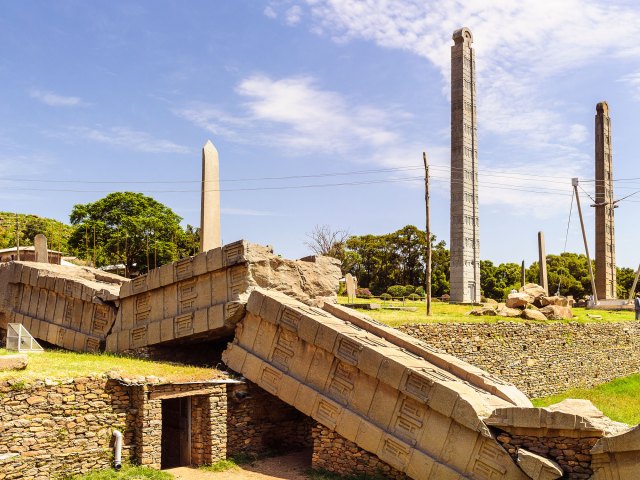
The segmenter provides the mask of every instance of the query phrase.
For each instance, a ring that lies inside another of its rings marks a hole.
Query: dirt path
[[[309,476],[305,473],[310,467],[310,452],[304,451],[282,456],[269,458],[257,461],[249,465],[246,465],[226,471],[217,473],[200,470],[195,468],[183,467],[165,470],[173,475],[178,480],[242,480],[246,479],[255,480],[267,480],[271,479],[290,480],[308,480]]]

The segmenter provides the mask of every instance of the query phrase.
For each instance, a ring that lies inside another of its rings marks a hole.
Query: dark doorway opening
[[[191,397],[181,397],[162,400],[162,428],[161,451],[161,468],[171,468],[183,466],[189,466],[191,463]]]

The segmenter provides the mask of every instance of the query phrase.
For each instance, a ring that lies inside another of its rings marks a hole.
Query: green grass
[[[431,317],[426,317],[426,305],[424,301],[407,301],[403,302],[398,300],[384,302],[378,299],[371,299],[357,298],[356,303],[377,303],[381,305],[414,307],[418,310],[413,312],[398,310],[358,310],[374,319],[393,327],[409,324],[424,323],[494,323],[500,321],[509,321],[519,323],[523,323],[528,321],[518,318],[508,318],[496,316],[472,316],[467,314],[474,308],[468,305],[459,305],[442,302],[432,302],[432,313]],[[630,321],[634,320],[634,311],[620,311],[590,310],[582,308],[573,308],[574,318],[570,320],[552,321],[547,323],[568,322],[585,323],[614,322]],[[347,303],[346,297],[338,297],[338,302],[342,304]],[[601,319],[591,318],[586,315],[600,315]]]
[[[66,379],[110,372],[126,377],[147,376],[157,376],[169,381],[198,380],[209,380],[221,376],[216,370],[175,364],[137,359],[110,354],[99,354],[77,353],[60,350],[48,350],[41,353],[28,353],[29,363],[27,369],[20,371],[8,371],[0,372],[0,381],[13,380],[27,381],[47,378],[56,379]],[[0,349],[0,355],[13,352],[8,352],[4,349]]]
[[[232,459],[225,459],[216,462],[210,465],[204,465],[199,467],[199,469],[204,471],[211,472],[222,472],[233,469],[238,468],[239,465]]]
[[[151,469],[147,467],[139,466],[125,466],[118,472],[112,469],[108,469],[92,472],[82,475],[67,477],[66,478],[70,480],[170,480],[174,479],[174,476],[166,472]]]
[[[640,424],[640,373],[599,385],[592,389],[573,389],[561,394],[531,400],[535,406],[542,407],[557,403],[567,398],[588,399],[608,417],[614,420],[632,425]]]

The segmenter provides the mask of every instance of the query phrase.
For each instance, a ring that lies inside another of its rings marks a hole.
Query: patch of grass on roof
[[[12,379],[29,380],[35,380],[47,378],[56,379],[67,379],[111,372],[120,376],[130,378],[140,376],[155,376],[173,382],[186,381],[209,380],[224,377],[219,371],[212,369],[139,359],[106,353],[100,354],[78,353],[61,350],[47,350],[41,353],[28,353],[29,364],[26,370],[0,372],[0,382]],[[16,352],[8,352],[4,349],[0,349],[0,355]]]

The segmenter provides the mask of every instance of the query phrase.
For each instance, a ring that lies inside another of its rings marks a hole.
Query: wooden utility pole
[[[89,225],[85,224],[85,245],[86,249],[85,254],[85,259],[87,262],[88,264],[89,260],[89,251],[88,232],[88,226]]]
[[[147,273],[150,269],[150,263],[149,244],[149,236],[147,231],[146,240],[146,249],[147,267]]]
[[[577,207],[580,221],[584,244],[586,254],[587,258],[590,277],[593,295],[593,300],[596,305],[598,300],[593,271],[588,246],[584,225],[580,202],[579,197],[578,190],[579,178],[572,178],[572,185],[574,189],[574,193],[576,198]]]
[[[96,227],[94,223],[93,228],[93,267],[95,268],[97,264],[96,259]]]
[[[426,152],[423,152],[423,160],[425,172],[425,196],[426,218],[426,239],[427,245],[426,274],[426,286],[425,290],[426,304],[426,315],[431,316],[431,275],[432,251],[430,225],[430,205],[429,182],[429,167]]]
[[[634,279],[633,285],[631,289],[629,294],[629,298],[628,302],[631,303],[633,300],[639,277],[640,277],[640,264],[639,266]]]
[[[20,253],[20,243],[19,239],[20,235],[19,220],[19,216],[17,212],[16,215],[16,243],[17,255],[17,259],[19,262],[21,258]]]
[[[526,273],[525,260],[522,260],[521,267],[521,287],[524,287],[526,282]]]

